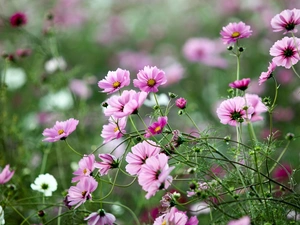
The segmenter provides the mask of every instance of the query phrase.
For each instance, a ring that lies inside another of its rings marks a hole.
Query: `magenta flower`
[[[260,85],[267,81],[270,77],[271,79],[272,74],[276,67],[276,64],[274,62],[270,62],[269,64],[268,71],[266,72],[262,72],[259,78],[259,82],[258,80],[259,85]]]
[[[4,168],[0,174],[0,184],[4,184],[8,182],[12,177],[13,176],[15,171],[11,170],[13,171],[10,171],[10,166],[8,163]]]
[[[279,14],[272,18],[271,23],[274,33],[275,32],[285,31],[284,34],[288,33],[289,32],[297,32],[297,30],[295,27],[300,24],[300,10],[295,8],[291,10],[288,9],[283,11]]]
[[[146,131],[145,137],[148,138],[154,135],[162,133],[163,129],[166,125],[168,121],[168,119],[165,115],[164,117],[158,117],[158,118],[157,122],[155,122],[151,125],[150,125]]]
[[[116,71],[109,71],[105,79],[100,80],[98,83],[99,88],[104,89],[102,92],[104,92],[110,94],[115,92],[119,90],[125,86],[128,86],[130,83],[130,75],[129,71],[118,68]]]
[[[51,142],[55,142],[60,140],[64,140],[75,130],[77,125],[78,125],[79,121],[75,119],[72,118],[66,121],[57,121],[53,128],[47,128],[43,131],[42,135],[46,137],[43,141]]]
[[[67,197],[67,201],[69,206],[73,206],[76,205],[75,208],[75,209],[85,202],[87,200],[92,199],[92,197],[91,193],[97,189],[98,183],[93,177],[83,177],[77,184],[76,186],[73,186],[69,188]]]
[[[80,160],[78,164],[79,164],[79,167],[73,174],[76,176],[72,178],[72,182],[76,182],[80,180],[84,177],[90,177],[92,173],[95,168],[94,163],[95,165],[95,157],[92,153],[91,155],[84,155],[84,157]]]
[[[225,28],[224,26],[220,33],[222,37],[223,43],[226,44],[234,43],[238,41],[238,39],[241,39],[250,37],[252,35],[252,31],[249,25],[247,25],[243,22],[238,22],[240,23],[229,23]]]
[[[237,89],[244,91],[247,89],[249,84],[251,80],[250,78],[243,78],[245,79],[237,80],[229,84],[229,87]]]
[[[112,117],[109,118],[109,124],[107,125],[103,125],[102,134],[101,132],[101,137],[105,139],[104,140],[103,143],[107,143],[112,140],[121,138],[126,131],[125,130],[126,125],[127,121],[127,118],[125,117],[118,119],[117,119],[112,116]]]
[[[217,109],[217,111],[216,111],[221,123],[224,124],[228,124],[232,126],[236,126],[238,123],[242,123],[245,119],[251,119],[251,115],[253,112],[253,107],[249,105],[247,106],[246,105],[245,99],[241,97],[234,97],[234,98],[223,101]],[[247,107],[247,113],[245,109]]]
[[[99,157],[102,161],[103,162],[97,162],[95,163],[95,167],[98,168],[101,175],[102,176],[107,174],[110,169],[117,168],[119,164],[119,162],[116,158],[116,157],[110,154],[99,154],[98,158]]]
[[[252,106],[254,111],[253,112],[251,115],[251,117],[250,121],[254,122],[257,121],[263,120],[263,118],[260,114],[268,111],[268,108],[263,104],[261,99],[258,95],[254,94],[245,94],[246,101]]]
[[[150,140],[146,141],[141,142],[143,143],[139,143],[132,147],[132,152],[133,153],[129,152],[126,157],[126,162],[129,164],[126,166],[126,170],[129,174],[134,175],[138,175],[147,158],[158,155],[160,151],[160,147],[154,142]]]
[[[245,216],[237,220],[233,220],[228,223],[228,225],[250,225],[251,223],[250,218],[247,216]]]
[[[293,172],[293,170],[289,164],[285,163],[283,163],[283,164],[275,168],[272,176],[273,178],[280,182],[288,181],[290,178]]]
[[[114,215],[110,213],[106,213],[104,209],[101,209],[97,211],[99,212],[94,212],[92,213],[87,217],[83,220],[88,220],[88,225],[113,225],[116,220],[115,216]]]
[[[134,86],[138,88],[142,91],[144,91],[148,93],[151,92],[158,92],[158,86],[165,84],[167,81],[165,74],[165,72],[157,68],[156,66],[154,67],[145,66],[143,70],[140,70],[138,74],[137,75],[137,79],[134,79],[133,82]]]
[[[176,106],[181,109],[185,109],[186,107],[187,102],[186,99],[185,99],[181,97],[182,98],[178,98],[175,102]]]
[[[159,155],[149,157],[142,166],[139,174],[138,175],[138,182],[142,187],[142,189],[148,192],[145,197],[148,199],[152,196],[154,196],[157,191],[163,189],[167,189],[170,185],[173,179],[172,176],[169,175],[171,171],[175,168],[174,166],[170,167],[169,168],[168,161],[168,157],[163,153],[157,154]]]
[[[104,114],[107,116],[113,116],[117,118],[120,118],[125,117],[131,114],[137,113],[137,111],[143,103],[147,97],[147,93],[145,92],[137,92],[133,90],[127,91],[129,90],[126,90],[122,92],[121,96],[114,96],[110,97],[107,101],[108,107],[104,110]]]
[[[21,12],[17,12],[13,14],[10,18],[10,22],[11,26],[15,27],[19,27],[25,25],[27,22],[27,17],[25,13]]]
[[[282,66],[288,69],[299,61],[299,55],[297,49],[300,49],[300,39],[298,38],[293,39],[293,38],[288,37],[284,37],[283,39],[276,41],[270,50],[270,55],[274,57],[272,61],[273,62],[278,66]]]

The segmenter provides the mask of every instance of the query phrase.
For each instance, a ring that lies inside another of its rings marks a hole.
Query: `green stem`
[[[184,111],[186,115],[193,124],[198,131],[200,136],[201,131],[200,130],[194,121],[186,111],[185,109]]]
[[[279,162],[282,157],[285,153],[288,148],[288,147],[290,143],[290,142],[289,140],[286,146],[279,156],[276,160],[276,162]],[[269,173],[271,173],[273,171],[277,164],[275,162],[274,164],[270,170],[269,169]]]
[[[294,72],[297,76],[299,79],[300,77],[300,76],[295,69],[293,65],[292,64],[292,68]]]
[[[40,169],[40,174],[44,174],[45,173],[45,169],[47,161],[48,156],[50,152],[50,149],[46,149],[45,148],[42,162],[41,171]]]
[[[67,140],[65,138],[65,142],[72,151],[78,155],[82,157],[83,155],[75,150],[75,149],[71,147]]]

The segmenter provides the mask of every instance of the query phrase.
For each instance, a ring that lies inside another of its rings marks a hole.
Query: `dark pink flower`
[[[103,161],[101,162],[97,162],[95,163],[95,167],[98,168],[101,176],[106,175],[110,169],[117,168],[119,164],[119,163],[115,156],[114,156],[110,154],[99,154],[99,158]]]
[[[146,161],[144,165],[142,165],[140,172],[138,175],[138,182],[142,187],[142,189],[148,192],[145,197],[148,199],[152,196],[154,196],[157,191],[163,189],[167,189],[170,185],[173,179],[172,176],[169,175],[171,171],[175,168],[174,166],[170,167],[169,168],[168,162],[168,158],[165,154],[161,153],[157,155],[149,157]]]
[[[251,223],[250,218],[247,216],[245,216],[237,220],[233,220],[228,223],[228,225],[250,225]]]
[[[163,129],[166,125],[168,121],[168,119],[165,115],[164,117],[158,117],[158,118],[157,122],[155,122],[151,125],[150,125],[146,131],[145,137],[149,138],[150,137],[154,135],[162,133]]]
[[[87,217],[83,220],[88,220],[88,225],[113,225],[116,220],[115,216],[114,215],[110,213],[106,213],[104,209],[101,209],[97,211],[99,212],[94,212],[92,213]]]
[[[299,57],[298,50],[296,49],[300,49],[300,39],[298,38],[284,37],[283,39],[276,41],[270,50],[270,55],[274,57],[272,61],[273,62],[278,66],[282,66],[288,69],[299,61]]]
[[[279,14],[272,18],[271,22],[271,26],[272,26],[274,32],[277,32],[284,31],[284,35],[285,34],[289,32],[297,32],[297,30],[295,27],[300,24],[300,10],[295,8],[291,10],[287,9],[283,11]]]
[[[25,13],[21,12],[17,12],[13,14],[10,18],[10,22],[11,26],[15,27],[19,27],[25,25],[27,22],[27,17]]]
[[[47,128],[43,131],[42,135],[46,137],[43,141],[51,142],[55,142],[60,140],[64,140],[75,130],[77,125],[78,125],[79,121],[73,118],[70,119],[66,121],[57,121],[53,128]]]
[[[67,201],[69,206],[73,206],[76,205],[75,208],[75,209],[85,202],[87,200],[92,199],[92,197],[91,193],[97,189],[98,183],[93,177],[83,177],[77,184],[76,186],[73,186],[69,188],[67,197]]]
[[[185,99],[181,97],[182,98],[178,98],[175,102],[176,106],[181,109],[185,109],[186,107],[187,102],[186,99]]]
[[[134,79],[133,82],[134,86],[138,88],[142,91],[144,91],[148,93],[151,92],[158,92],[158,86],[163,85],[167,82],[166,75],[165,77],[165,72],[159,69],[155,66],[153,67],[145,66],[143,70],[140,70],[138,74],[137,75],[137,79]]]
[[[8,182],[12,177],[13,176],[15,171],[11,170],[13,171],[10,171],[10,165],[8,165],[10,164],[6,165],[0,174],[0,184],[4,184]]]
[[[252,35],[252,31],[249,25],[247,25],[243,22],[238,22],[240,23],[229,23],[225,28],[224,26],[220,33],[224,44],[228,44],[237,42],[237,40],[250,37]]]
[[[127,118],[125,117],[119,119],[115,118],[113,116],[109,118],[109,124],[107,125],[103,125],[102,134],[101,132],[101,137],[104,138],[103,144],[104,143],[106,143],[114,139],[118,139],[122,137],[124,133],[126,133],[125,129],[127,121]]]
[[[72,182],[76,182],[80,180],[84,177],[89,177],[93,171],[95,167],[94,165],[95,163],[95,157],[92,153],[91,155],[84,155],[84,156],[79,162],[79,168],[72,174],[76,176],[72,178]]]
[[[257,121],[263,120],[263,118],[260,114],[268,111],[268,108],[263,104],[261,99],[258,95],[254,94],[245,94],[246,102],[252,106],[254,111],[253,112],[251,115],[251,117],[250,121],[254,122]]]
[[[129,71],[118,68],[116,71],[109,71],[105,79],[100,80],[98,83],[99,88],[104,89],[102,92],[104,92],[110,94],[115,92],[119,90],[125,86],[128,86],[130,83],[130,75]]]
[[[259,85],[260,85],[270,78],[271,78],[272,74],[276,67],[276,64],[274,62],[270,62],[269,64],[268,71],[266,72],[262,72],[259,78],[259,82],[258,80]]]
[[[229,87],[237,89],[244,91],[247,89],[249,84],[251,80],[250,78],[244,78],[240,80],[237,80],[229,84]]]
[[[281,182],[288,181],[292,173],[292,169],[290,165],[286,163],[285,163],[281,165],[278,165],[274,170],[273,174],[273,178]]]
[[[31,49],[17,49],[16,52],[15,52],[18,57],[26,57],[30,55],[31,55],[32,51]]]
[[[129,164],[126,166],[126,170],[129,174],[134,175],[138,175],[141,169],[141,167],[145,162],[147,158],[158,155],[161,149],[160,148],[156,143],[150,140],[145,141],[141,142],[143,143],[139,143],[132,147],[132,152],[133,153],[129,152],[126,157],[126,162]]]

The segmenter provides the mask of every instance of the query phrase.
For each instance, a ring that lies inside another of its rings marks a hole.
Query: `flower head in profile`
[[[165,84],[167,81],[165,74],[165,72],[159,69],[155,66],[153,67],[145,66],[143,70],[140,70],[138,74],[137,75],[137,79],[134,79],[133,82],[134,86],[138,88],[142,91],[144,91],[148,93],[151,92],[158,92],[158,87],[161,85]]]
[[[10,22],[11,26],[15,27],[19,27],[25,25],[27,22],[27,17],[25,13],[21,12],[17,12],[13,14],[10,18]]]
[[[150,137],[154,135],[162,133],[163,129],[166,125],[168,121],[168,119],[165,115],[164,117],[158,117],[158,118],[157,122],[155,122],[151,125],[150,125],[146,131],[145,137],[149,138]]]
[[[282,66],[288,69],[290,68],[299,61],[299,54],[297,49],[300,49],[300,39],[298,38],[284,37],[283,39],[276,41],[270,50],[270,55],[274,57],[272,60],[276,66]]]
[[[237,42],[237,40],[250,37],[252,35],[252,31],[249,25],[247,25],[243,22],[238,22],[240,23],[230,23],[225,27],[223,27],[220,33],[224,44],[229,44]]]
[[[228,225],[250,225],[251,223],[250,218],[247,216],[245,216],[237,220],[233,220],[228,223]]]
[[[104,208],[97,211],[99,212],[94,212],[92,213],[87,217],[83,220],[88,220],[88,225],[113,225],[116,220],[115,216],[113,214],[105,212]]]
[[[12,177],[13,176],[15,171],[11,170],[13,171],[10,171],[10,165],[6,165],[0,174],[0,184],[4,184],[8,182]]]
[[[110,154],[106,154],[107,153],[103,154],[99,154],[99,158],[103,161],[101,162],[97,162],[95,163],[95,167],[98,168],[101,176],[106,175],[110,169],[117,168],[118,168],[119,164],[119,162],[116,158],[116,157]]]
[[[115,118],[113,116],[109,118],[109,124],[105,125],[103,125],[101,136],[104,140],[103,143],[106,143],[114,139],[118,139],[122,137],[124,133],[126,133],[125,129],[127,121],[127,118],[125,117],[119,119]]]
[[[89,155],[84,155],[84,156],[79,162],[79,168],[72,174],[76,176],[72,178],[72,182],[76,182],[80,180],[84,177],[90,177],[95,167],[95,156],[92,154]]]
[[[259,78],[259,82],[258,80],[259,85],[263,84],[265,82],[270,78],[271,78],[272,74],[274,71],[276,67],[276,64],[273,62],[269,62],[269,64],[268,71],[266,72],[262,72]]]
[[[254,94],[245,94],[246,101],[253,107],[253,113],[251,115],[251,119],[249,120],[253,122],[263,120],[263,116],[262,118],[261,113],[267,112],[268,110],[268,108],[263,104],[261,99],[258,95]]]
[[[300,10],[295,8],[291,10],[289,9],[287,9],[278,14],[274,17],[273,17],[271,21],[271,25],[273,29],[274,32],[277,32],[284,31],[284,35],[285,34],[289,32],[293,32],[293,33],[297,32],[296,26],[300,24]]]
[[[44,174],[41,174],[35,179],[34,183],[31,184],[31,188],[34,190],[41,192],[45,195],[43,196],[52,196],[52,192],[53,192],[57,190],[57,185],[58,185],[56,180],[53,176],[48,173]]]
[[[229,84],[229,87],[237,89],[244,91],[247,89],[249,84],[251,80],[250,78],[244,78],[240,80],[237,80]]]
[[[72,118],[66,121],[57,121],[53,128],[47,128],[43,131],[42,135],[46,137],[43,141],[51,142],[55,142],[60,140],[64,140],[75,130],[77,125],[78,125],[79,121],[75,119]]]
[[[125,86],[128,86],[130,83],[130,75],[129,71],[118,68],[116,71],[109,71],[106,77],[98,82],[98,84],[99,88],[103,89],[102,93],[103,92],[110,94],[116,92]]]

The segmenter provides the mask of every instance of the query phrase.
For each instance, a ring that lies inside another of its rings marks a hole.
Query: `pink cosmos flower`
[[[147,97],[147,93],[145,92],[137,92],[133,90],[127,91],[129,90],[126,90],[122,92],[121,96],[114,96],[110,97],[107,101],[108,107],[104,110],[104,114],[107,116],[113,116],[116,118],[120,118],[136,113],[138,109],[143,103]]]
[[[300,49],[300,39],[298,38],[292,39],[294,38],[288,37],[284,37],[283,39],[276,41],[270,50],[270,55],[274,57],[272,61],[273,62],[278,66],[282,66],[288,69],[299,61],[299,55],[296,49]]]
[[[188,217],[185,212],[180,211],[174,207],[173,206],[169,212],[160,216],[154,221],[153,225],[159,225],[163,224],[176,225],[198,225],[198,220],[196,216],[191,217],[189,221],[188,218]]]
[[[118,61],[122,67],[127,68],[131,71],[135,71],[137,72],[142,68],[148,65],[149,65],[153,64],[153,60],[151,56],[148,52],[144,52],[144,51],[137,52],[126,50],[118,53],[117,54]]]
[[[80,98],[85,100],[92,96],[92,92],[86,81],[78,79],[72,79],[69,84],[69,87],[72,92]]]
[[[178,62],[173,62],[173,63],[163,68],[163,71],[164,69],[167,81],[164,85],[161,86],[167,87],[165,86],[170,86],[174,84],[180,82],[178,81],[182,80],[185,74],[185,68]]]
[[[116,220],[115,216],[114,215],[110,213],[106,213],[104,209],[101,209],[97,211],[99,212],[94,212],[92,213],[87,217],[83,220],[88,220],[88,225],[113,225]]]
[[[75,208],[75,209],[85,202],[87,200],[92,199],[92,197],[91,193],[97,189],[98,183],[93,177],[83,177],[77,184],[76,186],[73,186],[69,188],[67,198],[68,204],[69,206],[73,206],[76,205]]]
[[[167,189],[170,185],[173,179],[172,176],[169,175],[171,171],[175,168],[174,166],[170,167],[169,168],[168,161],[168,157],[163,153],[157,154],[159,155],[149,157],[146,161],[144,165],[142,165],[140,172],[138,175],[138,182],[142,187],[142,189],[148,192],[145,197],[148,199],[152,196],[154,196],[157,191],[163,189]]]
[[[178,98],[175,102],[176,106],[181,109],[185,109],[186,107],[187,102],[186,99],[185,99],[181,97],[182,98]]]
[[[129,152],[126,157],[126,162],[129,164],[126,166],[126,170],[129,174],[134,175],[138,175],[147,158],[158,155],[160,151],[160,147],[154,142],[150,140],[146,141],[144,141],[132,147],[132,152],[133,153]]]
[[[145,137],[148,138],[154,135],[162,133],[163,129],[166,125],[168,121],[168,119],[165,115],[164,117],[158,117],[158,118],[157,122],[155,122],[151,125],[150,125],[146,131]]]
[[[251,121],[253,122],[263,120],[263,118],[260,114],[268,111],[268,108],[263,104],[261,99],[258,95],[254,94],[245,94],[246,102],[252,106],[254,111],[253,112],[251,116],[250,122]]]
[[[10,18],[10,22],[11,26],[15,27],[19,27],[25,25],[27,22],[27,17],[25,13],[21,12],[17,12],[13,14]]]
[[[241,39],[250,37],[252,35],[252,31],[249,25],[247,25],[243,22],[238,22],[240,23],[229,23],[225,28],[224,26],[220,33],[224,44],[228,44],[237,42],[238,39]]]
[[[288,9],[283,11],[279,14],[272,18],[271,23],[274,33],[275,32],[285,31],[284,34],[285,34],[289,32],[297,32],[297,30],[295,27],[300,24],[300,10],[295,8],[291,10]]]
[[[229,87],[237,89],[244,91],[247,89],[249,84],[251,80],[250,78],[243,78],[245,79],[237,80],[229,84]]]
[[[228,223],[228,225],[250,225],[251,223],[250,218],[247,216],[245,216],[237,220],[233,220]]]
[[[109,71],[106,77],[98,82],[99,89],[100,88],[105,90],[101,91],[110,94],[116,92],[125,86],[128,86],[130,83],[130,75],[129,71],[118,68],[116,71]]]
[[[91,155],[84,155],[84,157],[80,160],[78,164],[79,164],[79,167],[73,174],[76,176],[72,178],[72,182],[76,182],[80,180],[84,177],[89,177],[95,168],[94,163],[95,165],[95,157],[92,153]]]
[[[280,182],[288,181],[289,180],[291,175],[292,175],[292,171],[293,171],[290,165],[286,163],[283,163],[283,164],[275,168],[272,176],[273,178]]]
[[[101,137],[104,138],[103,144],[104,143],[106,143],[114,139],[118,139],[122,137],[124,133],[126,133],[125,129],[127,121],[127,118],[125,117],[119,119],[115,118],[113,116],[109,118],[109,124],[107,125],[103,125],[102,134],[101,132]]]
[[[4,168],[0,174],[0,184],[4,184],[8,182],[12,177],[13,176],[15,171],[11,170],[13,171],[10,171],[10,166],[8,163]]]
[[[273,62],[269,62],[269,64],[268,71],[266,72],[262,72],[259,78],[259,83],[258,81],[259,85],[260,85],[270,78],[271,78],[272,74],[276,67],[276,64]]]
[[[97,162],[95,163],[95,167],[98,168],[101,176],[106,175],[110,169],[117,168],[119,164],[119,163],[115,156],[114,156],[110,154],[99,154],[98,158],[99,157],[102,161],[103,162]]]
[[[254,110],[252,106],[248,105],[248,108],[246,113],[245,106],[246,108],[246,103],[244,98],[238,96],[227,100],[223,101],[217,109],[217,111],[216,111],[221,123],[224,124],[228,124],[232,126],[236,126],[237,124],[242,122],[246,119],[251,119],[251,114],[252,114]]]
[[[151,92],[158,92],[158,86],[163,85],[167,82],[166,75],[165,77],[165,72],[159,69],[155,66],[153,67],[145,66],[143,70],[140,70],[138,74],[137,75],[137,79],[134,79],[133,82],[134,86],[138,88],[142,91],[144,91],[148,93]]]
[[[51,142],[55,142],[59,140],[64,140],[75,130],[77,125],[78,125],[79,121],[73,118],[68,119],[70,120],[64,121],[57,121],[53,128],[47,128],[43,131],[42,135],[46,137],[43,141]]]

